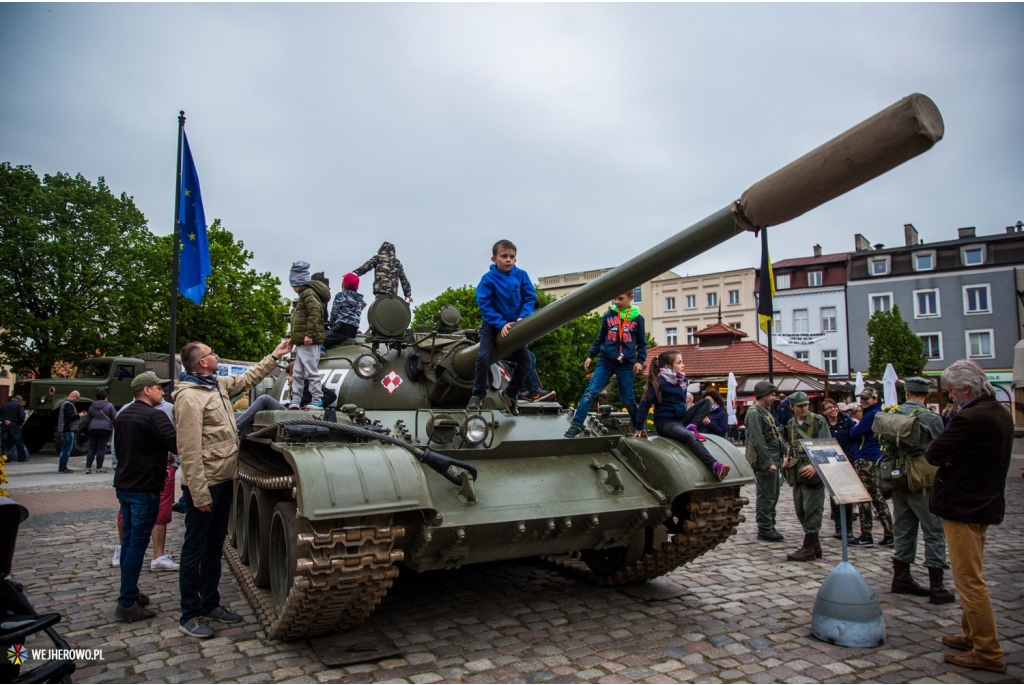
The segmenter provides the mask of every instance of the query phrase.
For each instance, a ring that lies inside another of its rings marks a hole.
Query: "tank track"
[[[737,526],[747,519],[739,512],[749,500],[739,495],[739,486],[691,492],[688,507],[689,518],[682,523],[685,531],[673,534],[657,549],[647,553],[643,557],[626,568],[609,575],[597,575],[582,561],[572,555],[546,556],[544,560],[570,575],[602,587],[622,585],[645,581],[661,576],[689,562],[714,548],[736,532]]]
[[[290,489],[295,486],[294,476],[287,464],[270,462],[250,456],[248,452],[242,452],[239,457],[239,468],[238,477],[240,481],[258,487],[271,490]]]
[[[346,629],[362,623],[382,600],[400,571],[393,565],[404,557],[403,551],[392,551],[393,543],[405,533],[403,527],[390,525],[390,517],[365,517],[345,520],[352,525],[336,526],[339,522],[312,522],[298,518],[299,532],[295,541],[298,558],[293,583],[280,613],[276,612],[269,591],[257,588],[249,569],[243,564],[234,548],[225,543],[225,556],[246,597],[272,640],[288,640]]]

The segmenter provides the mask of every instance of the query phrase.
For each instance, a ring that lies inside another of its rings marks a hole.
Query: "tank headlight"
[[[466,443],[472,446],[478,445],[485,441],[488,436],[489,428],[486,420],[477,414],[468,418],[462,425],[460,429],[461,436]]]
[[[378,362],[374,356],[367,354],[357,358],[353,366],[357,376],[364,379],[368,379],[372,378],[376,375],[378,368]]]

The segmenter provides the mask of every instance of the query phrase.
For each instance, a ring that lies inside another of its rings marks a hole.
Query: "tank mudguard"
[[[722,485],[746,485],[754,482],[753,471],[742,454],[726,439],[709,435],[704,445],[716,460],[729,465],[730,472],[725,481],[719,481],[705,465],[678,442],[665,438],[656,436],[648,439],[634,438],[623,438],[616,449],[621,459],[647,483],[666,495],[670,501],[685,491],[716,488]]]
[[[293,469],[296,482],[297,507],[299,515],[313,520],[421,510],[431,519],[437,513],[423,470],[417,459],[406,450],[392,445],[372,444],[309,443],[301,445],[291,444],[282,448],[282,453]]]

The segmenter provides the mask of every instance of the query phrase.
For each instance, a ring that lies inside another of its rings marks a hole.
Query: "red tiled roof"
[[[693,334],[698,338],[720,336],[748,337],[744,331],[720,322],[716,322]]]
[[[843,252],[817,256],[796,258],[777,261],[772,264],[773,270],[776,270],[821,264],[845,262],[849,256],[849,252]]]
[[[687,376],[693,378],[725,376],[730,372],[739,375],[768,374],[767,346],[759,342],[745,339],[726,346],[690,345],[673,345],[659,346],[650,350],[645,368],[645,374],[650,364],[662,352],[675,349],[681,353]],[[800,374],[827,378],[828,372],[774,349],[773,348],[774,372],[778,374]]]

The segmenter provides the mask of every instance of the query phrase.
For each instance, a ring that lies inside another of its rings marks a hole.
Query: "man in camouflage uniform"
[[[776,530],[776,510],[779,494],[779,476],[784,450],[784,444],[770,409],[775,398],[777,387],[766,381],[760,381],[755,385],[754,392],[756,400],[745,415],[746,439],[746,458],[755,471],[756,483],[756,521],[758,530],[757,539],[773,542],[781,542],[785,537]]]
[[[798,391],[790,395],[789,402],[793,415],[788,422],[789,452],[782,464],[787,481],[793,488],[795,511],[805,533],[802,545],[799,549],[787,555],[787,559],[793,561],[809,561],[822,556],[819,534],[822,523],[825,494],[824,485],[811,463],[809,457],[800,441],[806,439],[832,438],[825,416],[809,412],[809,399],[805,393]]]
[[[944,429],[941,417],[924,406],[931,389],[927,380],[918,376],[905,379],[906,401],[899,407],[898,414],[917,417],[919,423],[921,438],[916,446],[902,448],[901,461],[896,462],[899,468],[907,472],[913,460],[915,471],[926,475],[922,482],[911,482],[911,487],[918,487],[913,491],[893,490],[894,539],[893,574],[891,589],[892,593],[928,596],[931,604],[943,604],[955,601],[955,595],[943,586],[944,570],[950,569],[946,559],[946,546],[942,521],[929,511],[928,499],[936,468],[928,465],[923,456],[928,445]],[[925,566],[929,571],[930,585],[928,589],[921,586],[911,577],[910,568],[916,559],[918,526],[923,533],[925,548]],[[886,446],[895,453],[896,445]]]
[[[363,276],[371,270],[374,270],[374,281],[372,291],[375,296],[388,295],[397,295],[399,282],[400,282],[406,299],[411,303],[413,301],[410,283],[405,275],[403,266],[396,256],[394,245],[388,242],[384,242],[376,255],[352,272],[358,276]]]
[[[883,527],[883,538],[879,545],[884,546],[894,545],[892,520],[886,500],[878,489],[876,478],[877,463],[883,456],[878,439],[872,430],[874,418],[881,409],[877,392],[871,387],[864,389],[860,396],[860,402],[863,407],[863,417],[849,432],[855,447],[853,465],[872,500],[870,503],[861,503],[859,507],[861,535],[847,543],[851,546],[874,547],[872,531],[872,506]]]

